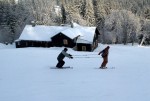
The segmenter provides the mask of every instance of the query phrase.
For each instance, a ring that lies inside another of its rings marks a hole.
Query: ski
[[[73,69],[73,67],[67,66],[61,68],[55,67],[50,67],[50,69]]]
[[[115,69],[115,67],[108,67],[106,68],[95,68],[98,69]]]

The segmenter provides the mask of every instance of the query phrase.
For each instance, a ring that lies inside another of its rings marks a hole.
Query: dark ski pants
[[[62,68],[65,63],[63,60],[58,60],[58,62],[56,66],[56,67],[61,68]]]

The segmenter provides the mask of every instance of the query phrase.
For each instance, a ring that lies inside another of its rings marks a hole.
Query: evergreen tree
[[[66,19],[67,21],[66,16],[66,12],[64,7],[62,3],[61,9],[62,17],[62,23],[65,24],[66,24]]]

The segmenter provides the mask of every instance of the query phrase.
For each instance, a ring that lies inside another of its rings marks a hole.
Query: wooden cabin
[[[60,46],[63,47],[61,46],[68,47],[72,48],[76,46],[76,43],[79,36],[82,35],[81,30],[81,28],[79,27],[75,27],[73,28],[69,28],[65,30],[64,30],[52,37],[51,38],[53,46],[60,47]]]
[[[85,28],[86,30],[85,29],[86,33],[85,31],[86,35],[85,33],[84,36],[78,38],[77,42],[76,43],[76,48],[77,46],[76,50],[79,51],[92,51],[96,48],[98,47],[98,37],[100,34],[97,28],[93,27],[89,27]]]
[[[64,47],[62,46],[67,47],[73,48],[75,45],[74,39],[72,39],[60,32],[60,33],[51,38],[52,39],[52,43],[54,47]]]
[[[59,33],[61,31],[66,29],[68,27],[64,27],[56,26],[58,27],[54,26],[51,26],[37,25],[33,27],[32,25],[26,25],[24,29],[19,38],[19,40],[18,38],[15,42],[16,46],[16,48],[31,47],[53,47],[52,41],[51,40],[51,36],[52,36]]]
[[[52,47],[52,45],[51,41],[44,41],[30,40],[19,40],[15,42],[16,46],[16,48],[20,48],[29,47],[48,47],[46,48],[51,47]]]
[[[49,26],[39,25],[32,27],[31,25],[27,25],[24,29],[21,35],[17,41],[16,39],[16,48],[29,47],[67,47],[75,49],[73,50],[82,51],[93,51],[98,45],[98,35],[100,35],[100,34],[96,27],[85,27],[75,24],[76,25],[72,27],[68,26]]]

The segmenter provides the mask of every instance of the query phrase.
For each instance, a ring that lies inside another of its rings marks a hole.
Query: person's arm
[[[71,55],[67,53],[64,51],[62,51],[62,54],[67,57],[70,58],[71,58]]]
[[[103,53],[104,50],[100,51],[98,54],[99,56],[102,52]]]

